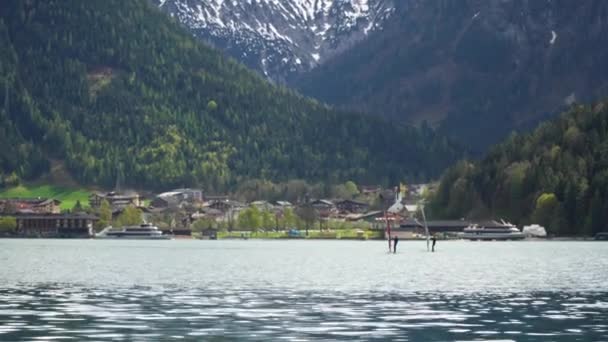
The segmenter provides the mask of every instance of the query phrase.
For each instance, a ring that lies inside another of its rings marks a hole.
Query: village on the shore
[[[390,222],[393,234],[405,239],[422,236],[424,229],[419,217],[419,204],[429,185],[422,184],[384,189],[379,186],[360,186],[356,198],[316,199],[304,195],[293,203],[286,200],[269,201],[257,200],[246,203],[234,199],[226,195],[208,195],[199,189],[176,189],[147,197],[133,191],[94,192],[89,197],[89,206],[84,207],[79,204],[69,210],[61,210],[61,201],[51,198],[10,198],[0,199],[0,216],[14,218],[14,229],[4,229],[1,233],[4,237],[93,238],[96,232],[110,225],[138,224],[145,222],[153,223],[165,234],[170,234],[178,238],[197,238],[206,239],[227,238],[342,238],[363,239],[384,238],[386,224]],[[455,221],[428,221],[429,230],[448,236],[452,233],[461,231],[470,223],[463,220]]]
[[[62,209],[61,201],[51,198],[0,198],[0,237],[29,238],[89,238],[100,237],[104,232],[120,230],[126,227],[153,226],[158,233],[172,238],[191,239],[305,238],[312,239],[384,239],[389,236],[401,239],[425,239],[431,234],[438,238],[459,238],[466,229],[472,227],[496,227],[512,229],[510,224],[488,221],[481,223],[463,219],[457,220],[426,221],[422,204],[431,184],[402,185],[391,188],[383,188],[379,186],[360,186],[347,198],[312,198],[306,193],[293,202],[285,200],[255,200],[247,202],[239,201],[228,195],[207,195],[201,189],[183,188],[156,194],[143,194],[133,191],[92,192],[89,196],[87,206],[77,202],[72,209]],[[524,236],[517,231],[519,238]]]

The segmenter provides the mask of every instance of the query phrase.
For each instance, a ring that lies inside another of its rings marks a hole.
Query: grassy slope
[[[0,190],[0,198],[30,198],[34,197],[53,198],[62,201],[61,206],[62,209],[71,209],[76,203],[79,200],[82,206],[88,207],[89,203],[88,199],[90,192],[85,189],[50,185],[39,185],[35,186],[21,185],[16,187]]]

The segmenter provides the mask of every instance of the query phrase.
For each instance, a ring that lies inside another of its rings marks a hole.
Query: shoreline
[[[177,236],[172,239],[162,240],[165,241],[177,240],[184,241],[188,240],[207,241],[219,241],[223,240],[228,241],[264,240],[273,241],[283,241],[287,240],[292,241],[298,240],[305,241],[330,241],[334,240],[339,241],[386,241],[386,239],[375,238],[337,237],[249,237],[245,238],[237,237],[228,237],[213,239],[208,239],[196,237],[182,236]],[[599,242],[603,240],[597,240],[592,237],[555,237],[553,238],[527,238],[519,240],[496,240],[472,241],[465,239],[437,239],[437,241],[445,242],[460,241],[465,241],[474,243],[511,242]],[[87,238],[77,237],[73,238],[49,237],[30,237],[8,236],[0,236],[0,240],[88,240],[121,241],[153,241],[159,239],[104,239],[91,237]],[[427,239],[408,239],[404,238],[399,240],[401,242],[425,242]]]

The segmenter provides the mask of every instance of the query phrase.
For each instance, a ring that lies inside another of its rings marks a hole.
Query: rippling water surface
[[[608,341],[608,244],[588,242],[438,242],[438,253],[427,253],[422,242],[400,242],[398,254],[386,254],[386,243],[378,241],[119,241],[81,240],[0,240],[0,341],[25,340],[204,340],[217,338],[258,340],[383,339],[416,341],[489,340],[535,341]]]

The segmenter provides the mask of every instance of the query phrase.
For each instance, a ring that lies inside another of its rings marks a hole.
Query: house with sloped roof
[[[377,194],[381,192],[382,191],[382,187],[378,185],[361,185],[359,188],[360,193],[365,195],[370,194]]]
[[[335,205],[339,212],[346,214],[349,213],[362,213],[366,212],[369,208],[369,204],[352,200],[339,200],[341,201],[337,201]]]
[[[247,207],[244,203],[238,201],[227,199],[223,200],[219,200],[213,201],[207,204],[205,207],[219,210],[225,213],[229,211],[232,211],[241,210]]]
[[[202,203],[203,199],[203,192],[199,189],[195,189],[185,188],[183,189],[177,189],[159,194],[155,197],[160,198],[171,199],[176,202],[180,203],[184,202],[191,203]]]
[[[320,210],[330,210],[335,208],[335,204],[332,201],[324,199],[316,199],[318,200],[311,201],[310,204],[313,208]]]
[[[170,196],[156,196],[150,203],[150,207],[158,209],[176,209],[179,207],[180,203],[178,198]]]
[[[256,207],[258,210],[263,211],[273,211],[275,208],[275,206],[269,202],[268,201],[260,200],[258,201],[254,201],[250,203],[250,206]]]
[[[96,209],[99,208],[104,200],[108,202],[113,209],[120,209],[129,206],[139,207],[142,204],[140,195],[135,192],[131,192],[119,193],[114,191],[106,193],[94,193],[89,196],[89,202],[91,207]]]
[[[50,214],[59,214],[61,210],[60,206],[62,202],[56,199],[40,198],[9,198],[5,199],[0,199],[0,213],[9,214],[27,213]]]
[[[312,201],[307,205],[309,205],[318,213],[319,217],[326,218],[330,217],[336,214],[337,214],[337,209],[335,205],[332,201],[324,199],[319,199]]]
[[[293,208],[293,204],[291,202],[287,201],[275,201],[275,206],[284,209],[289,208]]]

